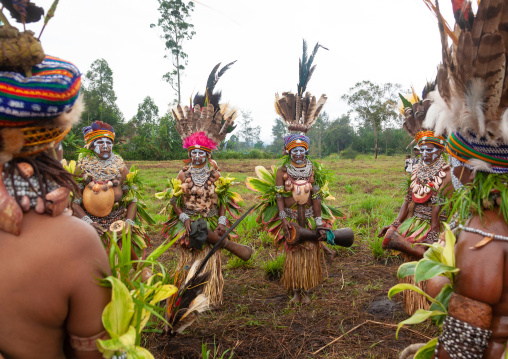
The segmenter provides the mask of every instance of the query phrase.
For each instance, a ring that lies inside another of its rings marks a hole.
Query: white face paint
[[[421,156],[425,164],[428,165],[434,163],[438,158],[440,154],[440,151],[438,147],[432,145],[424,144],[420,146],[420,150]]]
[[[112,140],[106,137],[104,137],[97,139],[94,143],[94,151],[101,157],[105,159],[109,158],[110,155],[112,151],[113,145],[113,144]]]
[[[291,150],[291,160],[296,164],[302,164],[304,163],[306,150],[304,147],[300,146],[298,147],[296,147]]]
[[[190,151],[190,155],[192,162],[193,165],[200,165],[206,162],[206,152],[202,150],[198,149],[194,149]]]

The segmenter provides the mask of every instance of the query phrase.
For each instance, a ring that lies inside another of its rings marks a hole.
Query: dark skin
[[[436,205],[432,207],[431,222],[431,229],[439,233],[440,231],[440,223],[439,214],[441,211],[441,206]],[[447,183],[451,183],[451,177],[450,170],[446,170],[446,176],[443,180],[443,186],[442,184],[443,193],[446,197],[453,191],[453,186],[450,185],[446,186]],[[400,209],[399,213],[396,220],[402,223],[406,218],[408,214],[409,210],[410,201],[405,200],[403,204]],[[379,239],[380,238],[384,237],[389,229],[396,230],[396,228],[391,225],[389,225],[382,228],[378,235]],[[422,160],[426,163],[433,163],[432,154],[427,153],[424,155],[422,155]],[[438,149],[437,153],[438,159],[441,154],[443,149],[438,146],[434,146],[433,144],[427,144],[428,147]]]
[[[31,211],[24,213],[20,237],[0,231],[0,278],[2,289],[0,296],[0,352],[7,358],[65,358],[69,356],[64,353],[64,338],[68,334],[84,337],[89,337],[97,334],[104,330],[101,320],[102,311],[110,299],[110,290],[99,285],[97,280],[110,274],[109,263],[97,233],[88,225],[79,219],[72,217],[70,210],[56,217]],[[89,352],[75,351],[72,357],[80,359],[102,358],[101,352],[97,350]]]
[[[284,211],[286,207],[289,208],[296,203],[295,199],[292,196],[290,197],[277,198],[277,207],[279,212]],[[313,207],[315,217],[321,217],[321,199],[312,199],[312,190],[311,190],[309,198],[306,204]],[[289,227],[290,225],[288,219],[282,219],[281,221],[284,234],[285,238],[289,238]],[[276,186],[283,186],[285,182],[283,176],[285,172],[281,171],[277,171],[276,182]],[[305,157],[305,155],[292,155],[292,164],[298,167],[298,164],[296,164],[295,160],[303,160]],[[323,231],[322,236],[327,234]]]
[[[454,291],[459,294],[472,299],[491,305],[493,310],[493,315],[490,328],[493,332],[489,342],[489,346],[483,358],[489,359],[494,358],[500,358],[504,350],[505,345],[508,340],[508,288],[508,244],[504,241],[493,241],[483,247],[476,249],[469,249],[482,240],[483,236],[465,231],[461,231],[455,247],[456,261],[456,267],[461,269],[457,275],[454,286]],[[467,226],[485,231],[486,232],[508,236],[508,226],[503,218],[499,208],[485,211],[481,219],[477,216],[473,216]],[[441,347],[439,353],[439,358],[451,358]]]
[[[189,153],[189,158],[190,156],[192,166],[195,168],[201,168],[206,165],[206,158],[197,154],[193,154]],[[222,236],[227,232],[226,227],[222,224],[218,224],[214,231],[217,235]],[[176,204],[172,204],[173,208],[178,217],[183,213],[182,209]],[[189,219],[185,221],[184,225],[186,230],[188,236],[191,230],[190,224],[191,226],[191,220]],[[180,171],[176,177],[183,183],[185,180],[185,171]],[[219,205],[219,216],[225,216],[226,210],[223,205]]]
[[[129,219],[134,221],[137,214],[137,204],[133,202],[128,205],[127,209],[127,213],[125,219]],[[100,146],[100,153],[97,154],[100,159],[104,160],[109,159],[112,154],[112,147],[106,146]],[[121,201],[122,197],[128,193],[128,190],[122,191],[121,185],[113,188],[115,199],[115,204]],[[75,214],[79,218],[83,218],[86,214],[83,208],[77,204],[73,202],[72,208]],[[97,223],[95,222],[91,224],[96,230],[100,237],[109,229],[107,228],[103,228]],[[124,182],[129,172],[129,170],[125,166],[120,170],[121,178],[121,183]],[[93,148],[95,141],[92,145],[92,149]],[[128,229],[131,226],[127,225]]]

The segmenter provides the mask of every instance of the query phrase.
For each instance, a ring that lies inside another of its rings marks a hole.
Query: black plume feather
[[[194,98],[194,106],[199,104],[202,108],[208,99],[207,103],[213,105],[215,110],[218,110],[221,97],[222,91],[214,92],[215,87],[217,83],[222,76],[237,60],[236,60],[226,65],[219,71],[218,70],[221,64],[220,62],[213,68],[208,78],[204,95],[197,93]]]
[[[14,4],[13,5],[14,0],[0,0],[0,2],[10,13],[13,18],[19,23],[30,23],[39,21],[44,14],[44,8],[37,6],[31,2],[26,3],[26,14],[23,20],[23,14],[17,11]],[[19,9],[20,5],[17,5]]]
[[[171,324],[174,329],[177,326],[181,319],[184,314],[185,314],[191,303],[198,295],[202,293],[205,286],[205,284],[208,280],[211,272],[206,272],[197,276],[196,276],[183,285],[179,290],[177,294],[177,304],[175,310],[177,311],[171,321]]]
[[[307,87],[309,81],[315,69],[316,65],[312,66],[312,64],[319,48],[320,47],[328,51],[328,49],[317,42],[314,48],[310,57],[308,57],[307,50],[307,44],[305,40],[303,40],[303,52],[302,57],[299,62],[299,73],[298,94],[302,96]]]

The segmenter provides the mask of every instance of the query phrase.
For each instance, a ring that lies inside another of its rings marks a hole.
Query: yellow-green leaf
[[[136,331],[134,327],[130,326],[126,332],[122,335],[118,337],[107,340],[98,340],[97,344],[98,350],[102,353],[109,351],[110,352],[122,351],[128,353],[134,349],[135,349]]]
[[[447,223],[444,223],[446,227],[445,234],[446,245],[443,252],[443,256],[445,261],[445,264],[452,267],[455,267],[455,258],[454,251],[456,239]]]
[[[400,266],[398,270],[397,275],[399,279],[404,278],[410,275],[413,275],[417,264],[416,260],[411,262],[408,262],[404,263]]]
[[[414,359],[429,359],[433,358],[434,353],[436,345],[437,345],[438,338],[433,338],[433,339],[429,341],[426,345],[420,348],[417,352],[414,357]]]
[[[389,289],[388,296],[391,299],[394,295],[403,291],[404,290],[412,290],[416,292],[425,296],[430,302],[435,303],[436,301],[435,299],[431,297],[419,288],[413,285],[405,283],[401,283],[396,285]]]
[[[439,262],[432,261],[426,258],[422,258],[421,260],[417,262],[414,272],[415,278],[415,282],[418,283],[422,281],[427,280],[434,277],[447,272],[455,273],[459,271],[459,269],[454,267],[449,266],[443,263]]]
[[[167,284],[158,289],[157,293],[156,293],[151,302],[152,306],[163,300],[168,298],[176,293],[178,289],[177,287],[173,285]]]
[[[396,337],[398,340],[398,333],[401,327],[406,324],[416,324],[424,322],[426,320],[432,316],[437,315],[446,315],[446,313],[439,311],[429,311],[422,309],[418,309],[411,317],[399,323],[398,326],[396,333]]]
[[[112,298],[110,303],[105,308],[102,315],[102,321],[105,328],[112,339],[116,339],[124,334],[128,331],[134,312],[134,304],[129,292],[125,285],[115,277],[110,276],[104,279],[112,284]]]

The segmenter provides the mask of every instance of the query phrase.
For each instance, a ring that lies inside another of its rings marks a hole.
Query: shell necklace
[[[191,175],[192,181],[196,186],[201,187],[205,184],[208,179],[210,175],[210,171],[208,165],[206,165],[200,168],[190,167],[189,171]]]
[[[305,166],[301,167],[296,167],[292,165],[294,164],[288,164],[290,165],[286,166],[288,175],[293,179],[296,180],[305,180],[309,178],[311,176],[313,167],[311,161],[307,158]]]
[[[437,161],[427,166],[421,161],[415,168],[412,173],[411,179],[411,183],[410,188],[413,194],[421,196],[430,193],[432,189],[438,191],[443,182],[443,180],[446,176],[446,173],[444,172],[449,166],[443,159],[441,156]]]

